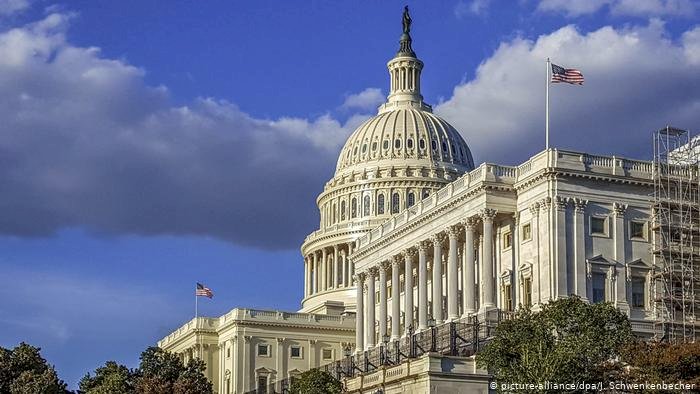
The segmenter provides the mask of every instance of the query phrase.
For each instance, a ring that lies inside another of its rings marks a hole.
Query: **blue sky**
[[[396,52],[403,1],[254,1],[92,1],[0,0],[0,185],[0,275],[6,284],[0,291],[0,346],[11,347],[24,340],[39,346],[73,387],[82,375],[110,358],[135,367],[140,352],[193,315],[193,282],[200,281],[215,289],[215,299],[200,303],[202,313],[216,316],[238,306],[295,310],[304,287],[299,244],[318,224],[315,198],[333,172],[338,151],[352,129],[374,112],[388,90],[386,63]],[[543,148],[544,58],[584,71],[585,86],[552,86],[552,145],[596,153],[650,158],[650,131],[669,123],[697,132],[700,109],[700,30],[696,0],[594,0],[446,1],[411,1],[414,48],[425,64],[422,87],[425,99],[463,134],[477,161],[517,164]]]

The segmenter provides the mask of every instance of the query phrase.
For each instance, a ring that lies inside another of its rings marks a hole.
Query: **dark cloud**
[[[75,47],[65,41],[64,34],[70,15],[52,14],[40,22],[0,34],[0,176],[3,191],[0,195],[0,233],[21,236],[47,236],[64,227],[84,227],[103,234],[141,234],[203,235],[225,239],[243,245],[272,249],[297,247],[305,235],[317,226],[317,210],[314,202],[325,180],[331,176],[339,147],[358,119],[353,117],[344,125],[326,115],[313,120],[285,118],[274,120],[255,119],[242,112],[233,104],[212,99],[200,99],[184,107],[171,107],[166,88],[144,85],[143,71],[122,62],[103,58],[97,49]]]

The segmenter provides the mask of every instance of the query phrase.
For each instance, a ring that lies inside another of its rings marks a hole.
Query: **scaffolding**
[[[653,263],[655,281],[654,294],[657,318],[657,337],[670,342],[695,342],[700,334],[697,317],[700,310],[700,179],[698,172],[700,160],[700,139],[691,137],[689,132],[671,127],[666,127],[654,133],[654,164],[653,168],[654,192],[653,218],[652,225],[653,234],[652,241]]]

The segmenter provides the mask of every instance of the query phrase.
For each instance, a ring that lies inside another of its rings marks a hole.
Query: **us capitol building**
[[[451,393],[488,392],[489,374],[475,365],[474,353],[500,319],[507,319],[520,305],[538,309],[544,303],[574,294],[589,302],[611,302],[628,316],[637,335],[653,336],[658,315],[653,297],[656,290],[651,249],[652,163],[548,148],[516,167],[485,163],[475,167],[468,144],[453,126],[434,114],[420,93],[423,64],[412,48],[409,15],[404,12],[404,30],[396,56],[388,62],[390,93],[375,115],[354,131],[340,152],[335,173],[316,200],[321,214],[319,229],[308,235],[301,247],[304,266],[304,296],[298,313],[237,308],[222,316],[194,318],[158,342],[159,347],[181,355],[183,362],[197,356],[207,363],[206,373],[217,393],[277,393],[286,391],[290,381],[306,370],[322,366],[341,378],[350,393]]]

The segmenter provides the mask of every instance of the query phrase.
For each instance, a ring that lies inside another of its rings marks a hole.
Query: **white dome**
[[[465,172],[474,168],[472,156],[467,144],[456,129],[443,119],[424,109],[411,106],[405,106],[383,112],[369,119],[354,131],[341,151],[336,168],[336,175],[360,170],[367,167],[403,166],[436,167]]]

